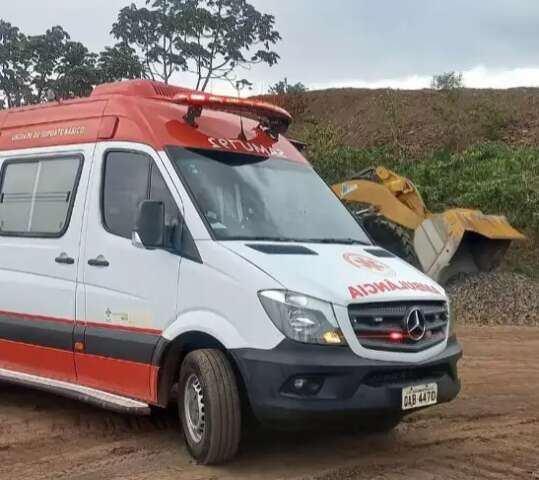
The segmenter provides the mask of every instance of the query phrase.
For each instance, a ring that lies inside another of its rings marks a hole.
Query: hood
[[[345,245],[250,242],[222,242],[223,246],[258,267],[282,285],[285,289],[308,295],[340,305],[346,306],[352,303],[365,303],[406,300],[442,300],[446,298],[444,289],[417,269],[377,246]]]

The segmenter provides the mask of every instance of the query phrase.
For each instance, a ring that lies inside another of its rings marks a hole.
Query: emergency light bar
[[[240,98],[207,94],[196,92],[194,93],[180,93],[174,96],[173,101],[180,105],[185,105],[189,107],[184,119],[188,124],[196,128],[197,126],[196,121],[202,114],[203,109],[219,111],[241,115],[256,119],[260,122],[260,126],[267,129],[268,133],[274,137],[287,132],[289,126],[292,121],[292,116],[285,110],[279,107],[265,102]]]

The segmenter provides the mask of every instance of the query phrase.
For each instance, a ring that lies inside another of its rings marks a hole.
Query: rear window
[[[0,193],[0,235],[41,236],[61,236],[67,228],[82,161],[80,157],[69,157],[26,160],[6,161],[2,170]]]

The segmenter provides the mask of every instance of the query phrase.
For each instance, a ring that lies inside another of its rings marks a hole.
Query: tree
[[[57,76],[54,82],[54,91],[59,98],[67,98],[88,96],[96,84],[101,83],[98,69],[97,68],[97,55],[90,52],[84,45],[79,42],[70,41],[66,43],[63,55],[58,66],[55,70]]]
[[[303,83],[299,82],[295,84],[289,84],[287,77],[283,80],[278,82],[269,88],[268,93],[271,95],[294,95],[304,93],[308,91],[308,89]]]
[[[0,19],[0,89],[3,93],[3,106],[13,107],[46,101],[50,91],[54,92],[56,98],[68,98],[89,95],[94,85],[101,82],[101,76],[96,64],[97,56],[80,43],[71,40],[69,34],[60,26],[54,26],[41,35],[27,37],[19,29]]]
[[[175,72],[187,69],[187,61],[183,52],[185,45],[181,39],[185,34],[183,26],[185,22],[179,16],[173,0],[155,0],[150,8],[139,8],[133,4],[121,10],[111,32],[124,48],[128,47],[135,53],[140,55],[139,62],[143,70],[143,76],[153,79],[159,79],[167,83]]]
[[[32,60],[29,67],[30,77],[31,93],[29,97],[25,99],[25,103],[37,103],[45,101],[51,91],[59,98],[70,98],[78,96],[85,96],[90,94],[94,85],[101,82],[100,73],[97,67],[97,56],[89,51],[83,44],[71,40],[69,34],[60,26],[55,26],[48,30],[42,35],[33,36],[28,38],[28,46]]]
[[[144,68],[139,59],[134,49],[128,45],[123,43],[119,43],[113,47],[106,47],[104,51],[100,54],[98,62],[99,73],[101,82],[109,82],[118,81],[126,79],[133,79],[144,78]]]
[[[453,72],[447,72],[434,76],[431,82],[431,87],[436,90],[443,91],[449,91],[456,90],[464,88],[463,74],[459,72],[451,71]]]
[[[275,17],[268,14],[263,14],[245,0],[180,0],[179,4],[186,8],[192,17],[190,30],[192,53],[189,58],[190,71],[197,76],[196,88],[204,91],[211,80],[215,79],[235,82],[243,80],[235,77],[235,71],[239,68],[247,69],[254,64],[264,63],[271,66],[277,63],[280,57],[272,48],[281,38],[280,34],[274,29]],[[196,4],[195,8],[189,10],[188,4]]]
[[[113,36],[121,43],[134,49],[144,70],[143,75],[149,78],[158,79],[168,83],[173,74],[180,71],[187,71],[196,75],[196,88],[205,91],[212,79],[227,80],[234,84],[242,83],[246,79],[238,78],[235,73],[239,67],[247,69],[254,64],[265,63],[271,66],[278,62],[279,55],[271,49],[281,38],[279,33],[274,29],[275,19],[272,15],[262,14],[245,0],[146,0],[146,7],[140,8],[133,4],[121,10],[112,30]]]
[[[228,80],[239,90],[250,87],[251,83],[235,74],[239,68],[247,69],[254,64],[263,63],[272,66],[278,61],[279,55],[271,49],[282,38],[274,28],[275,20],[273,16],[261,13],[245,0],[146,0],[146,6],[140,9],[134,4],[121,9],[111,31],[118,42],[114,46],[106,48],[98,55],[89,51],[82,43],[74,41],[61,26],[53,26],[41,35],[27,36],[8,22],[0,20],[0,108],[18,106],[46,101],[51,90],[56,98],[69,98],[88,95],[97,83],[136,78],[159,79],[167,83],[176,72],[187,71],[196,74],[196,87],[204,91],[212,79]]]
[[[3,91],[5,103],[8,108],[20,106],[31,93],[29,82],[30,78],[29,68],[31,63],[31,51],[29,47],[27,38],[18,28],[7,22],[0,20],[0,89]]]
[[[55,26],[48,30],[42,35],[32,36],[28,38],[28,44],[32,61],[31,64],[31,73],[32,99],[27,99],[28,103],[37,103],[45,100],[49,91],[55,88],[56,75],[57,71],[60,66],[70,38],[68,33],[60,26]]]

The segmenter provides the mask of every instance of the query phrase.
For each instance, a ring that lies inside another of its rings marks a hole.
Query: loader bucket
[[[424,271],[439,283],[444,284],[458,274],[467,274],[493,270],[499,265],[512,241],[525,239],[524,235],[512,227],[504,216],[484,215],[481,211],[462,209],[453,209],[440,214],[431,215],[416,229],[414,237],[414,248]]]

